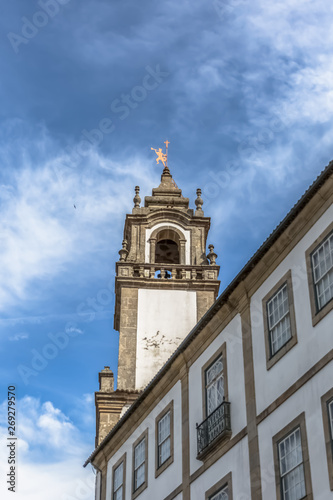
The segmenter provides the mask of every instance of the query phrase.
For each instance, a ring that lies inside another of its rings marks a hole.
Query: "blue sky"
[[[5,422],[7,385],[16,384],[19,406],[18,434],[20,439],[18,500],[92,499],[91,471],[82,469],[82,463],[94,447],[94,392],[98,387],[98,373],[106,364],[116,371],[118,334],[113,330],[113,289],[115,264],[121,244],[125,214],[133,209],[134,185],[140,185],[142,198],[158,185],[161,171],[150,148],[159,147],[169,138],[169,166],[176,182],[194,206],[196,188],[202,188],[205,214],[213,219],[209,240],[214,244],[221,270],[221,292],[333,157],[332,134],[333,7],[326,1],[293,0],[268,3],[263,0],[219,0],[183,2],[59,0],[7,3],[0,16],[1,105],[0,112],[0,209],[1,213],[0,278],[0,372],[2,384],[1,422]],[[104,304],[96,307],[96,298],[104,297]],[[6,463],[6,456],[1,457],[1,471]],[[6,426],[1,427],[2,436],[6,436]]]

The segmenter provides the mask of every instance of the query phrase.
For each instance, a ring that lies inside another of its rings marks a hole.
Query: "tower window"
[[[168,239],[163,239],[159,241],[156,244],[155,263],[176,264],[180,264],[179,257],[179,249],[177,244],[175,241]]]

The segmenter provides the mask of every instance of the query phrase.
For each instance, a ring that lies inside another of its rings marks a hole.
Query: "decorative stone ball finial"
[[[136,192],[134,199],[133,197],[134,204],[134,208],[138,208],[140,207],[141,199],[139,195],[140,189],[140,187],[139,186],[135,186],[135,194]]]
[[[201,189],[198,188],[196,192],[197,193],[197,197],[195,201],[195,204],[197,208],[197,210],[202,210],[202,206],[204,202],[203,201],[201,197],[201,193],[202,193]]]
[[[127,255],[128,255],[127,244],[127,240],[124,239],[122,243],[122,249],[118,252],[120,256],[120,261],[122,262],[126,261]]]
[[[216,261],[217,255],[214,251],[214,247],[211,243],[208,247],[210,251],[207,257],[210,261],[210,265],[216,265]]]

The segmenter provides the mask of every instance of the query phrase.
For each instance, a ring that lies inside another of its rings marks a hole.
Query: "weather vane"
[[[157,149],[151,148],[151,150],[154,150],[157,156],[156,161],[158,165],[160,161],[163,163],[164,167],[168,167],[167,166],[168,146],[170,142],[167,139],[164,143],[166,144],[166,150],[165,154],[163,153],[162,152],[162,148]]]

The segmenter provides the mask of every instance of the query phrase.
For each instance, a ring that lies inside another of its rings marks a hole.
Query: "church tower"
[[[152,196],[145,196],[144,206],[141,206],[140,187],[135,187],[134,207],[131,214],[126,215],[122,248],[119,252],[120,258],[116,265],[115,291],[116,295],[114,327],[119,333],[119,350],[117,388],[114,392],[113,374],[107,366],[99,373],[100,389],[96,394],[96,408],[97,426],[96,445],[100,442],[163,365],[178,346],[217,298],[220,283],[218,279],[219,270],[213,245],[209,245],[209,252],[206,256],[206,244],[211,218],[205,217],[202,208],[201,190],[197,189],[196,210],[189,209],[189,199],[184,197],[173,179],[167,164],[167,153],[168,141],[166,141],[166,154],[160,149],[156,151],[158,164],[160,160],[164,167],[160,185],[152,191]]]

